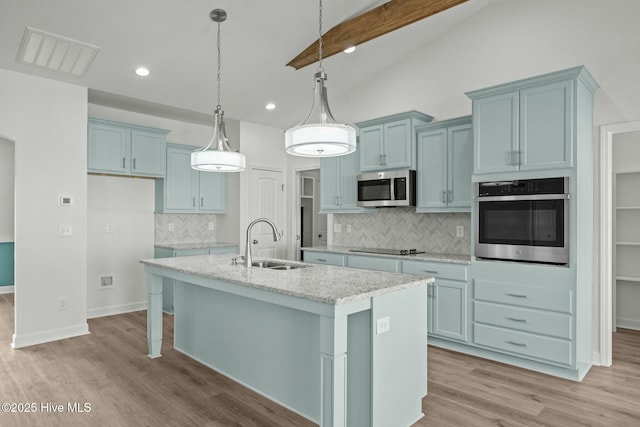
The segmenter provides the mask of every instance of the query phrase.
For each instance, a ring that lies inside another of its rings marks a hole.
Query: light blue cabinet
[[[138,126],[93,118],[88,118],[88,172],[136,176],[155,177],[165,177],[165,161],[166,135],[169,131]]]
[[[356,255],[348,255],[347,259],[347,263],[349,267],[366,269],[369,270],[393,272],[400,272],[400,267],[401,261],[394,259],[376,257],[372,257]]]
[[[471,210],[472,190],[471,180],[473,164],[473,142],[471,124],[471,117],[463,117],[417,127],[417,212],[458,212]]]
[[[321,186],[320,192],[321,194],[321,213],[359,213],[364,212],[368,209],[361,208],[357,206],[357,183],[356,178],[359,172],[359,156],[358,151],[344,156],[321,158],[320,162]]]
[[[463,265],[406,260],[402,260],[402,272],[412,274],[435,277],[435,282],[429,285],[428,294],[428,332],[430,336],[463,342],[468,342],[468,302],[467,287],[468,267]]]
[[[183,247],[188,245],[181,244],[179,249],[175,248],[161,246],[156,246],[154,250],[154,258],[182,257],[203,255],[227,253],[238,253],[239,249],[237,245],[219,246],[203,246],[199,244],[194,244],[195,247]],[[174,296],[175,280],[165,277],[162,279],[163,289],[163,299],[162,303],[163,311],[170,314],[174,313]]]
[[[304,262],[320,264],[332,265],[337,266],[346,266],[347,262],[346,260],[347,256],[340,254],[324,252],[317,252],[305,250],[304,253]]]
[[[573,146],[576,137],[576,98],[574,92],[576,79],[580,77],[581,67],[467,93],[473,102],[474,174],[481,174],[571,168],[574,164]]]
[[[225,173],[217,172],[200,172],[191,168],[191,154],[194,148],[192,147],[173,144],[167,144],[167,154],[166,179],[156,181],[156,212],[177,213],[226,213],[227,207],[227,178]]]
[[[408,112],[355,124],[359,129],[360,172],[392,169],[407,168],[416,169],[415,151],[415,127],[429,122],[433,119],[432,117],[415,111]]]

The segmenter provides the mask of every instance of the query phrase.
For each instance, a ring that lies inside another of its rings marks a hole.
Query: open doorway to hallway
[[[298,171],[298,191],[297,198],[298,202],[297,211],[297,232],[296,259],[302,259],[301,247],[323,246],[327,246],[327,215],[320,213],[320,191],[321,185],[319,169]]]

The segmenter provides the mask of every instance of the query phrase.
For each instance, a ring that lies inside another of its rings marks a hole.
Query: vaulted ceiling
[[[318,38],[318,4],[316,0],[134,0],[0,0],[0,68],[38,75],[90,88],[90,102],[208,124],[216,103],[216,25],[209,19],[209,11],[217,7],[228,11],[228,19],[222,25],[222,103],[227,117],[284,129],[299,122],[310,107],[315,63],[297,70],[285,65]],[[633,0],[604,1],[600,0],[470,0],[445,11],[416,22],[361,45],[353,54],[338,54],[322,61],[328,76],[329,101],[336,119],[352,122],[415,108],[440,118],[471,113],[464,91],[577,65],[585,64],[602,87],[600,101],[610,113],[601,120],[640,119],[639,92],[636,81],[640,73],[640,29],[635,20],[640,14],[640,2]],[[25,27],[31,27],[95,45],[100,48],[85,76],[65,75],[16,62]],[[381,0],[324,0],[324,30],[381,5]],[[138,65],[148,66],[152,75],[143,79],[133,73]],[[264,107],[270,101],[278,107],[268,112]]]

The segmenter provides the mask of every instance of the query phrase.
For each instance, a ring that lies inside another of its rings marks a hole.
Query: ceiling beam
[[[323,41],[323,58],[329,57],[349,47],[358,45],[435,14],[465,2],[469,0],[391,0],[384,4],[360,15],[341,23],[327,31],[322,37]],[[318,61],[318,39],[291,61],[286,65],[298,69]]]

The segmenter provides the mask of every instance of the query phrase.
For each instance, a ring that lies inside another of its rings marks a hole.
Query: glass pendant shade
[[[224,114],[219,105],[214,114],[214,122],[213,135],[209,144],[191,153],[191,167],[197,170],[213,172],[238,172],[246,169],[246,158],[244,154],[232,150],[228,144],[223,117]]]
[[[285,131],[285,150],[289,154],[305,157],[330,157],[348,154],[356,151],[356,130],[352,125],[336,123],[329,108],[327,98],[327,91],[324,83],[327,77],[323,71],[319,71],[314,76],[315,84],[312,108],[303,121],[294,127]]]

